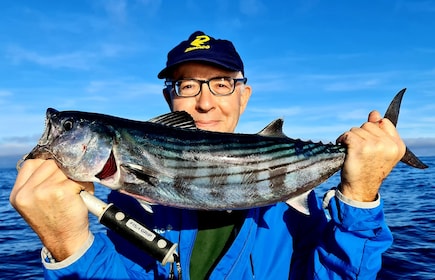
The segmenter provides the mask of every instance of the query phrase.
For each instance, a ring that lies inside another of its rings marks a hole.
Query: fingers
[[[372,123],[378,122],[382,119],[381,115],[378,111],[374,110],[375,111],[370,112],[368,118],[368,122],[374,122]]]
[[[377,111],[371,111],[368,117],[368,122],[373,123],[377,123],[377,126],[384,132],[392,137],[399,137],[397,130],[395,126],[390,120],[386,118],[382,118],[379,112]],[[375,133],[374,129],[373,132]]]
[[[79,194],[81,190],[86,190],[93,193],[93,183],[81,183],[70,180],[58,167],[56,163],[52,160],[31,159],[25,161],[18,173],[16,181],[10,196],[10,200],[11,204],[36,233],[44,244],[57,260],[63,260],[78,250],[87,239],[89,235],[88,210]]]
[[[404,154],[406,148],[398,133],[394,124],[386,118],[383,118],[378,111],[372,111],[368,116],[367,121],[359,127],[354,127],[337,138],[337,142],[346,145],[347,151],[341,174],[341,190],[344,195],[352,199],[359,201],[373,201],[375,198],[383,181]]]
[[[355,152],[360,155],[379,155],[384,158],[393,159],[398,161],[403,155],[406,149],[405,145],[400,137],[396,128],[390,120],[381,116],[378,111],[372,111],[368,116],[368,122],[363,123],[359,128],[355,127],[344,133],[337,139],[337,143],[343,144],[347,146],[349,154]]]
[[[47,199],[52,195],[58,195],[62,193],[66,195],[79,194],[81,190],[85,190],[91,193],[94,193],[94,186],[92,183],[76,182],[69,179],[58,167],[54,160],[30,159],[32,160],[26,160],[19,171],[13,188],[10,194],[10,202],[15,208],[32,203],[31,199],[35,196],[42,200]]]
[[[31,159],[33,160],[26,160],[23,165],[22,170],[18,174],[16,184],[22,184],[29,183],[33,185],[37,185],[44,180],[49,176],[54,173],[58,170],[56,163],[52,160]]]
[[[51,166],[46,160],[36,159],[32,159],[24,161],[19,171],[14,185],[10,195],[10,202],[14,205],[15,200],[18,193],[23,189],[25,185],[29,183],[30,181],[38,184],[45,180],[46,174],[51,174],[55,170],[48,170],[43,172],[45,173],[39,172],[35,172],[39,169],[41,169],[41,166],[45,164],[45,166]],[[54,162],[51,163],[55,164]]]
[[[374,126],[380,121],[381,121],[381,116],[379,112],[377,111],[373,111],[369,113],[368,118],[368,122],[364,123],[360,128],[355,127],[344,133],[337,138],[336,143],[338,144],[340,143],[349,146],[354,142],[359,142],[354,138],[367,139],[370,137],[371,131],[375,130]]]
[[[16,179],[15,184],[16,187],[21,186],[29,179],[34,172],[40,165],[44,163],[44,160],[37,159],[33,159],[31,160],[27,160],[23,162]]]
[[[344,133],[339,137],[338,137],[336,141],[337,143],[348,144],[351,142],[354,137],[349,135],[350,133],[358,135],[361,139],[368,139],[373,136],[380,137],[384,137],[387,135],[393,138],[400,138],[397,131],[395,126],[391,122],[391,121],[387,119],[382,117],[378,111],[372,111],[368,116],[368,122],[364,123],[360,128],[355,127],[350,129],[350,131]]]

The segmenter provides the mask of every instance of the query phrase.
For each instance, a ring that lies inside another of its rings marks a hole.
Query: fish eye
[[[74,123],[72,119],[68,119],[63,122],[63,127],[65,131],[69,131],[70,130],[74,127]]]

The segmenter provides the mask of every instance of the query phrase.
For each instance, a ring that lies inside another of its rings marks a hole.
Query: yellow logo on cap
[[[199,35],[189,44],[193,47],[190,47],[186,48],[184,52],[188,52],[193,50],[204,49],[209,49],[210,47],[210,45],[205,45],[209,40],[210,42],[210,37],[206,35]]]

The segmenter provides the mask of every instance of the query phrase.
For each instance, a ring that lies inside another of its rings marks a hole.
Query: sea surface
[[[384,200],[384,208],[387,222],[394,236],[393,246],[383,255],[383,266],[377,279],[416,279],[423,280],[435,279],[435,157],[420,157],[424,162],[429,165],[429,169],[423,170],[414,169],[400,163],[385,181],[381,189],[381,195]],[[40,258],[41,243],[35,234],[9,204],[9,194],[14,182],[17,173],[14,168],[1,168],[0,173],[0,279],[43,279]],[[334,186],[339,180],[338,173],[325,183],[318,187],[317,193],[321,194],[324,190]],[[105,229],[91,216],[91,230],[96,231],[102,231]],[[105,198],[107,190],[101,186],[96,186],[96,195],[101,198]]]

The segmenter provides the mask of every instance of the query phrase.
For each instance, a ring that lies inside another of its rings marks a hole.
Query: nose
[[[207,112],[211,110],[215,107],[215,97],[211,92],[208,85],[206,83],[202,83],[201,86],[201,90],[200,94],[195,98],[197,98],[196,103],[196,107],[199,112]]]

